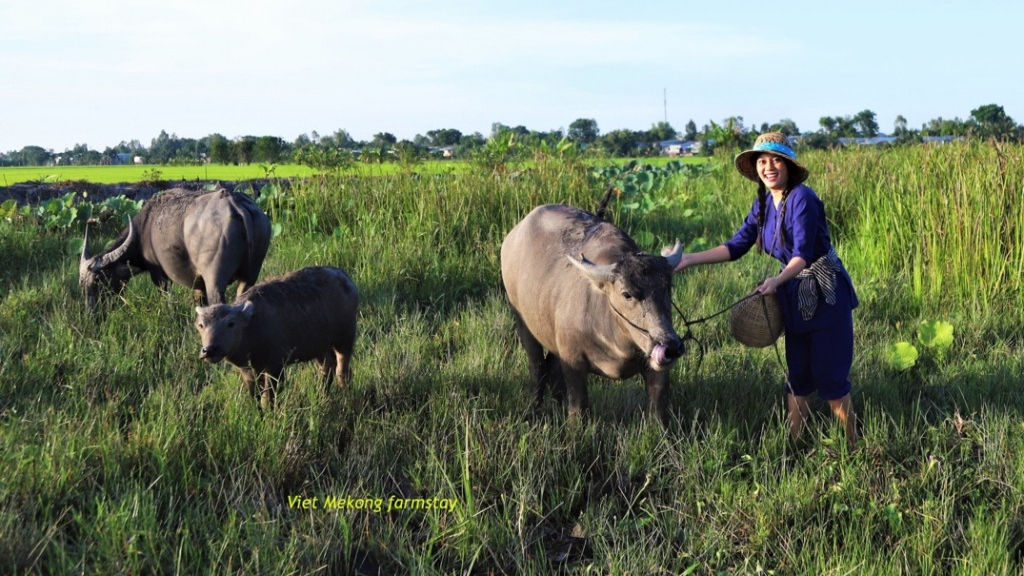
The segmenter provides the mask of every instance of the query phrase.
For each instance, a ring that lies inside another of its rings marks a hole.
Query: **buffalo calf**
[[[325,390],[329,389],[332,379],[336,378],[340,387],[350,378],[350,362],[356,336],[356,319],[358,304],[358,291],[345,270],[324,266],[305,268],[258,284],[241,294],[233,305],[217,304],[196,308],[197,317],[195,325],[201,339],[200,358],[213,364],[225,359],[239,370],[244,384],[252,395],[256,396],[256,380],[261,379],[262,404],[267,408],[273,404],[276,384],[282,380],[285,366],[294,363],[315,360],[321,365]]]

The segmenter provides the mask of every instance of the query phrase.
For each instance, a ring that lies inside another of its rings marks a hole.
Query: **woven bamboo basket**
[[[742,301],[734,307],[730,319],[730,330],[733,337],[738,341],[746,346],[759,348],[766,347],[773,344],[783,332],[783,321],[781,311],[775,294],[756,295]]]

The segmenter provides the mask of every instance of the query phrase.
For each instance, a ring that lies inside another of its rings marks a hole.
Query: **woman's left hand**
[[[772,277],[764,280],[755,290],[755,292],[762,295],[766,295],[775,294],[777,289],[778,281],[777,277]]]

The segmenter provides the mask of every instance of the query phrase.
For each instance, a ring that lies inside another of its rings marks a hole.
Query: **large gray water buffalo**
[[[269,247],[271,232],[270,220],[248,196],[223,190],[197,191],[170,189],[156,195],[145,203],[117,238],[112,247],[93,257],[89,257],[87,229],[80,262],[80,285],[89,310],[95,310],[103,291],[119,292],[135,273],[146,271],[157,285],[166,290],[171,282],[193,288],[197,301],[204,303],[223,303],[228,284],[238,280],[238,295],[256,282]]]
[[[670,365],[683,353],[683,343],[673,327],[671,317],[672,271],[682,254],[679,244],[667,257],[645,254],[623,231],[593,215],[576,208],[562,205],[538,206],[509,232],[501,247],[501,275],[515,319],[517,332],[528,357],[531,381],[536,387],[536,402],[539,407],[549,384],[559,399],[567,387],[570,416],[576,416],[589,411],[587,380],[589,372],[613,379],[626,379],[639,373],[644,375],[650,410],[666,423]]]
[[[201,339],[200,358],[213,364],[225,359],[240,370],[244,385],[252,395],[256,394],[256,378],[261,379],[262,404],[267,407],[273,404],[275,387],[283,378],[285,365],[314,359],[321,365],[325,390],[329,389],[332,380],[336,378],[341,388],[350,377],[350,361],[355,342],[358,293],[354,284],[345,271],[334,267],[307,267],[289,274],[257,284],[239,297],[233,305],[217,304],[196,308],[197,317],[195,325]]]

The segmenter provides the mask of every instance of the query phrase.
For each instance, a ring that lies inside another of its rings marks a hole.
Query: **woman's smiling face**
[[[773,154],[763,153],[756,159],[756,171],[758,176],[768,189],[776,191],[783,191],[788,181],[788,165],[785,160],[778,156]]]

